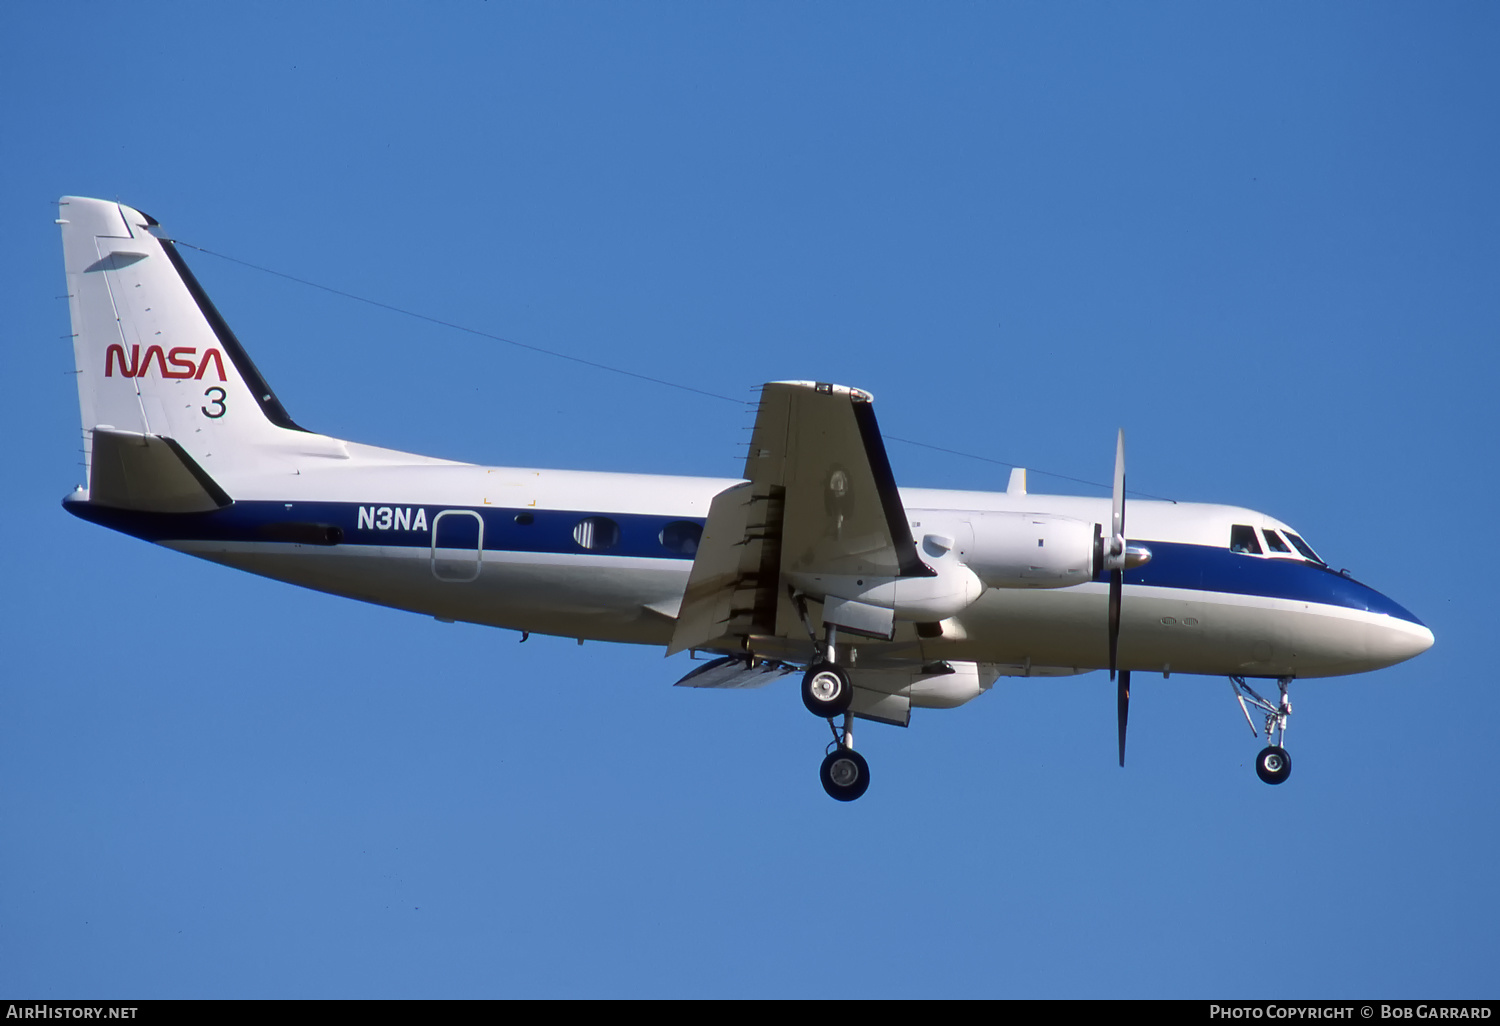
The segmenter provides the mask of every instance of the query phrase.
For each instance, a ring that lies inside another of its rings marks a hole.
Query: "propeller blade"
[[[1108,544],[1110,572],[1108,618],[1109,667],[1111,679],[1117,681],[1117,709],[1119,740],[1119,762],[1123,769],[1128,714],[1130,670],[1118,670],[1118,645],[1121,626],[1121,613],[1123,586],[1123,571],[1126,565],[1125,520],[1125,457],[1123,428],[1119,430],[1112,491],[1111,534]]]
[[[1110,677],[1113,681],[1116,676],[1118,641],[1120,631],[1123,572],[1117,569],[1110,572],[1108,619],[1108,644]]]
[[[1120,543],[1120,549],[1115,554],[1123,557],[1123,545],[1125,510],[1125,453],[1123,429],[1119,429],[1112,493],[1112,530],[1111,539]]]
[[[1107,542],[1107,564],[1110,570],[1108,621],[1109,665],[1111,680],[1116,678],[1118,642],[1121,618],[1121,603],[1126,550],[1124,536],[1125,498],[1125,459],[1123,429],[1119,429],[1112,491],[1111,534]]]

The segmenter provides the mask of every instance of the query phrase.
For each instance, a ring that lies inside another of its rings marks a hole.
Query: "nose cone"
[[[1346,582],[1348,604],[1376,615],[1365,622],[1362,641],[1365,669],[1376,669],[1400,663],[1424,652],[1434,644],[1434,634],[1417,617],[1389,597],[1351,579]]]
[[[1367,636],[1367,646],[1370,656],[1382,666],[1387,666],[1404,661],[1424,652],[1432,646],[1435,640],[1432,631],[1414,619],[1406,620],[1395,617],[1386,617],[1387,623],[1371,626]]]
[[[1307,621],[1310,630],[1299,637],[1299,676],[1329,676],[1367,672],[1391,666],[1425,652],[1435,642],[1433,633],[1413,615],[1385,596],[1341,576],[1336,583],[1343,611],[1335,615],[1316,615]]]

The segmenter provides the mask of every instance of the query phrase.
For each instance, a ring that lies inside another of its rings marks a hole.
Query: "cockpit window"
[[[1245,554],[1262,554],[1262,549],[1256,535],[1254,528],[1248,525],[1232,525],[1230,547],[1233,552]]]
[[[1268,547],[1271,552],[1291,553],[1291,549],[1282,540],[1275,530],[1268,529],[1263,529]]]
[[[1325,565],[1324,562],[1301,537],[1287,530],[1286,536],[1301,554],[1308,559],[1317,563]]]

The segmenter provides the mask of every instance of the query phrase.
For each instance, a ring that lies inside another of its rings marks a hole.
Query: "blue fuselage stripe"
[[[175,541],[265,542],[291,539],[277,536],[276,527],[304,524],[339,528],[342,544],[430,549],[433,543],[433,525],[439,513],[475,514],[483,521],[483,549],[499,552],[562,553],[691,560],[695,552],[668,549],[661,538],[670,524],[703,525],[702,518],[491,507],[474,508],[411,504],[240,501],[213,512],[186,514],[145,513],[112,509],[79,502],[64,502],[69,511],[87,520],[152,542]],[[618,537],[612,545],[589,550],[575,540],[575,531],[583,519],[603,516],[618,526]],[[473,516],[444,516],[439,541],[440,547],[474,548],[478,534]]]
[[[703,518],[488,507],[478,508],[337,502],[298,502],[239,501],[226,508],[206,513],[170,514],[126,511],[66,500],[65,507],[80,518],[150,541],[216,541],[242,543],[301,541],[300,533],[333,527],[338,544],[429,549],[433,546],[433,525],[439,513],[473,513],[482,521],[484,551],[668,559],[691,563],[696,546],[683,546],[679,539],[684,525],[704,526]],[[1133,585],[1289,600],[1367,611],[1421,624],[1415,616],[1384,595],[1344,575],[1302,559],[1251,556],[1218,547],[1132,538],[1152,551],[1150,562],[1125,572],[1124,582]],[[473,516],[444,516],[438,539],[441,548],[473,547],[479,533]],[[602,516],[618,526],[618,536],[608,548],[585,548],[575,535],[581,520]],[[1100,573],[1095,581],[1108,582],[1108,573]]]
[[[1132,543],[1144,545],[1153,553],[1150,562],[1125,572],[1123,581],[1127,584],[1263,597],[1357,609],[1421,624],[1414,615],[1381,593],[1341,573],[1300,558],[1270,558],[1233,552],[1228,548],[1159,541],[1131,539]],[[1095,579],[1106,583],[1109,575],[1103,572]]]

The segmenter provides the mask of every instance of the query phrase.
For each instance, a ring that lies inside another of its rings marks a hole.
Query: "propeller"
[[[1110,536],[1105,540],[1099,528],[1100,564],[1109,570],[1108,647],[1110,678],[1117,683],[1117,707],[1120,766],[1123,768],[1130,695],[1130,670],[1118,670],[1118,654],[1123,586],[1123,570],[1145,564],[1151,557],[1150,551],[1142,546],[1127,546],[1125,539],[1125,457],[1123,429],[1118,434],[1112,493]]]
[[[1118,644],[1121,620],[1121,606],[1125,560],[1124,522],[1125,518],[1125,457],[1123,429],[1119,429],[1112,490],[1111,528],[1104,554],[1104,563],[1109,569],[1108,635],[1110,679],[1117,683],[1117,707],[1119,742],[1119,763],[1123,768],[1129,701],[1129,670],[1117,672]]]

